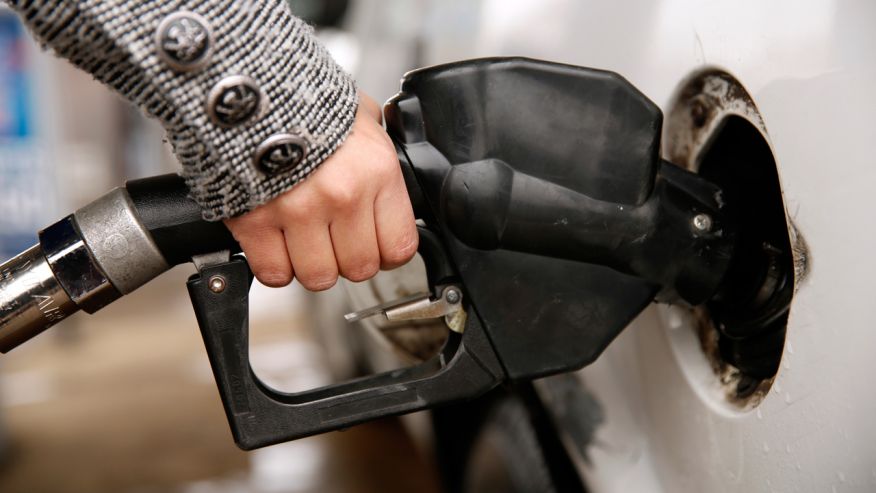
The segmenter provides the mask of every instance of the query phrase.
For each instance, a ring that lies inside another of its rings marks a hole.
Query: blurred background
[[[875,402],[860,375],[874,374],[873,309],[860,296],[870,292],[876,268],[859,253],[873,250],[876,235],[868,225],[874,169],[869,144],[876,139],[870,108],[874,108],[874,1],[743,2],[732,5],[691,0],[602,2],[595,0],[289,0],[294,11],[316,25],[319,36],[365,92],[382,102],[396,93],[402,74],[413,68],[474,57],[519,55],[617,71],[664,110],[668,126],[690,130],[679,90],[716,68],[726,70],[748,90],[725,101],[731,113],[756,104],[755,124],[771,147],[793,236],[805,237],[807,247],[795,252],[809,268],[792,305],[781,369],[770,392],[756,408],[735,408],[703,350],[698,322],[680,312],[649,308],[592,365],[575,373],[539,380],[533,385],[558,429],[554,451],[566,451],[591,491],[876,491]],[[391,492],[505,492],[568,491],[553,487],[530,412],[501,389],[484,399],[243,453],[233,443],[184,285],[194,267],[180,266],[93,316],[80,313],[0,359],[0,492],[178,493]],[[160,128],[82,72],[40,51],[0,0],[0,262],[36,243],[36,232],[129,179],[178,171]],[[447,330],[439,325],[404,327],[344,324],[342,313],[423,290],[423,264],[415,262],[364,285],[340,284],[329,292],[313,296],[294,286],[273,291],[255,284],[251,297],[251,359],[256,374],[273,387],[292,392],[408,364],[435,351]],[[722,128],[716,117],[709,131]]]
[[[438,491],[437,475],[428,451],[417,446],[395,418],[247,453],[234,446],[184,286],[194,267],[180,266],[93,317],[82,313],[0,359],[0,492],[380,492]],[[36,242],[36,231],[130,179],[177,171],[178,165],[166,146],[162,129],[87,75],[40,50],[13,13],[0,3],[0,256],[3,262]],[[394,94],[404,71],[464,53],[477,23],[480,3],[467,0],[292,0],[292,10],[313,23],[334,56],[358,80],[360,87],[381,102]],[[319,312],[336,321],[342,316],[338,293],[315,297],[294,287],[276,290],[253,287],[251,355],[256,372],[271,385],[284,390],[313,388],[351,374],[353,364],[338,342],[314,337]]]

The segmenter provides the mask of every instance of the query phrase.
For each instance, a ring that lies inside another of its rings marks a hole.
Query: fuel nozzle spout
[[[122,296],[130,293],[177,264],[189,261],[196,255],[221,250],[239,251],[236,243],[221,223],[209,223],[201,219],[199,207],[187,197],[187,187],[178,175],[165,175],[129,182],[126,188],[117,188],[41,231],[38,244],[0,266],[0,352],[7,352],[80,310],[92,314]]]
[[[658,300],[670,302],[682,300],[692,305],[704,303],[713,296],[723,279],[733,256],[735,225],[726,219],[718,199],[720,188],[696,175],[667,162],[660,163],[649,195],[638,205],[596,199],[547,180],[521,173],[502,161],[491,159],[454,165],[443,184],[442,197],[445,220],[457,238],[467,245],[484,250],[504,249],[602,265],[639,278],[661,288]]]

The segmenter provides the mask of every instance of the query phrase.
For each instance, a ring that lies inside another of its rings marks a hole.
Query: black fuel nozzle
[[[457,238],[470,246],[485,250],[504,249],[607,266],[661,287],[660,301],[673,302],[682,300],[692,305],[698,305],[710,299],[720,285],[732,257],[734,241],[734,227],[725,220],[718,199],[721,190],[709,182],[668,162],[661,162],[651,193],[642,203],[633,205],[595,199],[555,183],[516,171],[506,163],[496,160],[486,160],[454,166],[443,184],[442,205],[447,223]]]

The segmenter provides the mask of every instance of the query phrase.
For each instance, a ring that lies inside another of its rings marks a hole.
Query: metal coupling
[[[127,191],[123,188],[116,188],[100,198],[76,211],[74,217],[82,237],[93,255],[95,261],[110,281],[121,294],[128,294],[169,269],[170,267],[141,219]]]
[[[0,266],[0,351],[5,353],[81,309],[89,313],[93,313],[144,284],[170,268],[146,228],[142,223],[130,198],[124,189],[116,189],[39,232],[40,243]]]

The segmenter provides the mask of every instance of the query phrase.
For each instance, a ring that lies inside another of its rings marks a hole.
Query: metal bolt
[[[456,304],[460,302],[461,297],[458,291],[454,289],[449,289],[445,294],[445,299],[448,303],[452,304]]]
[[[710,231],[712,227],[712,218],[708,214],[703,213],[695,215],[692,222],[694,229],[701,233],[705,233]]]
[[[219,293],[223,292],[226,287],[226,282],[224,278],[218,275],[210,278],[209,281],[209,289],[215,293]]]

